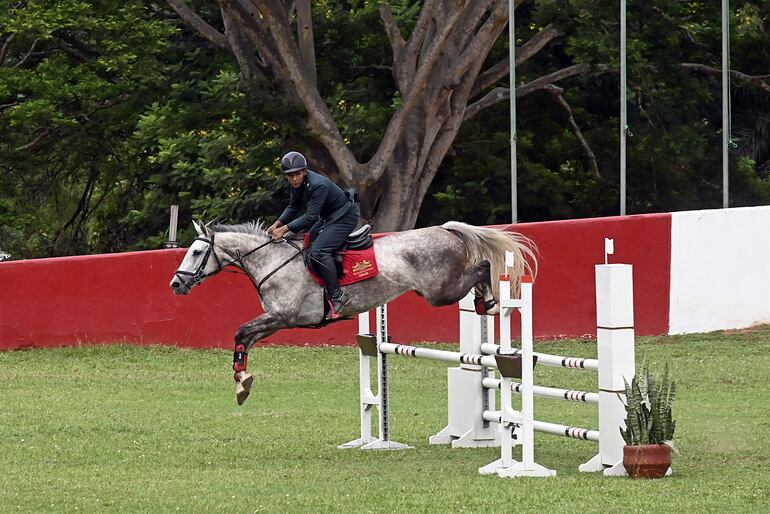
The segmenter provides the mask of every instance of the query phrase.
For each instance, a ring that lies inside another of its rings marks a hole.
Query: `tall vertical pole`
[[[384,442],[389,441],[389,418],[387,360],[387,355],[378,351],[378,368],[380,371],[378,379],[378,386],[380,399],[379,412],[379,428],[380,440]],[[377,340],[378,348],[381,343],[388,342],[387,315],[387,304],[376,307],[376,320]]]
[[[522,443],[522,461],[526,469],[535,469],[534,452],[534,428],[533,424],[534,414],[534,402],[532,390],[534,385],[533,354],[532,297],[532,286],[531,277],[523,277],[520,286],[520,293],[523,306],[520,310],[521,318],[522,379],[521,412],[523,420],[521,427]]]
[[[170,216],[169,229],[168,233],[169,235],[168,240],[163,243],[163,248],[179,248],[179,244],[176,239],[177,238],[178,216],[178,205],[170,205]]]
[[[723,199],[722,204],[723,208],[729,208],[729,159],[728,148],[730,136],[729,109],[730,98],[729,97],[729,64],[730,60],[729,49],[729,0],[722,0],[722,165]]]
[[[626,215],[626,146],[627,124],[627,111],[626,86],[627,82],[626,59],[626,0],[620,0],[620,216]]]
[[[511,176],[511,223],[518,223],[517,182],[517,154],[516,141],[517,137],[516,132],[516,101],[515,70],[516,66],[515,55],[515,0],[509,0],[509,63],[510,71],[509,75],[510,107],[510,132]]]

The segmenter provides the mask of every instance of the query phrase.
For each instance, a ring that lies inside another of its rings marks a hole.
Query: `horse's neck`
[[[228,260],[234,260],[241,256],[247,256],[242,260],[243,270],[257,281],[264,274],[269,272],[296,251],[287,244],[269,244],[270,238],[267,234],[263,235],[235,233],[222,233],[217,235],[217,244],[229,254]]]

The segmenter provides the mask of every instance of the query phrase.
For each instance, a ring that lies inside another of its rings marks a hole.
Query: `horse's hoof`
[[[239,381],[236,387],[236,397],[238,405],[242,405],[250,394],[250,390],[253,382],[253,375],[250,374],[242,370],[238,375]]]
[[[495,304],[493,307],[488,310],[487,310],[486,314],[490,316],[495,316],[499,314],[500,313],[500,309],[499,304]]]

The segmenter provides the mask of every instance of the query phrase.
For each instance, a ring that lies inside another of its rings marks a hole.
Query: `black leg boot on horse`
[[[253,380],[253,376],[246,371],[248,355],[244,344],[236,344],[234,352],[233,361],[234,378],[236,382],[236,397],[238,405],[242,405],[248,397]]]
[[[497,315],[499,310],[492,291],[490,263],[484,259],[477,267],[481,273],[482,279],[474,288],[474,305],[476,314],[481,315]]]

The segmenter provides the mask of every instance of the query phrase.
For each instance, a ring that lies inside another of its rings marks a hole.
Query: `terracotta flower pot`
[[[634,478],[661,478],[665,475],[670,466],[672,461],[671,452],[671,447],[666,444],[649,444],[647,445],[625,445],[623,451],[623,463],[629,477]]]

